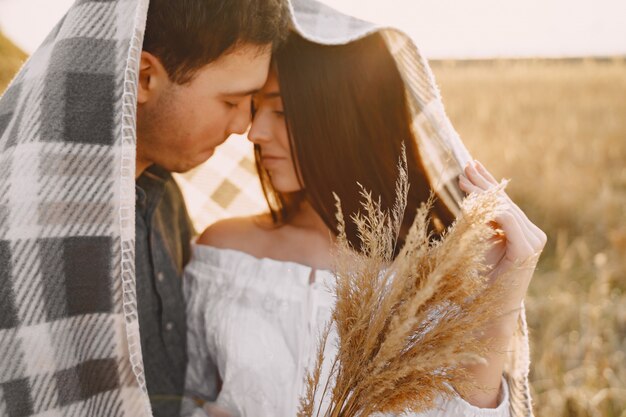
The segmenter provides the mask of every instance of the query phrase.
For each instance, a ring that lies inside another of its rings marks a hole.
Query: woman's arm
[[[506,349],[517,327],[517,322],[520,309],[540,254],[544,247],[547,239],[545,233],[530,221],[523,212],[503,191],[500,197],[501,201],[500,209],[495,220],[495,228],[501,231],[494,236],[494,244],[487,255],[487,261],[490,266],[490,276],[492,280],[507,279],[500,309],[505,313],[500,317],[496,317],[481,336],[493,340],[492,349],[485,359],[487,363],[467,366],[471,377],[478,388],[465,392],[466,400],[473,405],[484,408],[495,407],[498,403],[502,375],[507,354]],[[461,189],[467,193],[480,192],[498,186],[498,182],[478,161],[468,164],[459,182]]]

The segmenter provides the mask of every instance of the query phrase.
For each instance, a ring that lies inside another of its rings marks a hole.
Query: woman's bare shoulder
[[[232,249],[249,253],[255,252],[259,246],[263,246],[268,239],[272,229],[272,224],[270,216],[263,214],[253,216],[229,218],[217,222],[207,227],[197,240],[198,244],[206,245],[224,249]]]

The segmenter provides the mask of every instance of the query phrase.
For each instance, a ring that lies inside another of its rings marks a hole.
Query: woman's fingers
[[[519,214],[530,233],[532,233],[534,237],[538,243],[538,250],[543,249],[547,241],[547,237],[545,233],[537,226],[531,221],[528,218],[524,211],[512,202],[511,203]]]
[[[530,249],[530,254],[534,254],[542,250],[545,243],[545,234],[531,222],[528,219],[521,209],[505,194],[500,196],[500,212],[510,214],[510,216],[503,217],[505,220],[515,222],[517,226],[523,234],[523,238],[525,242],[522,246],[528,245]],[[507,236],[507,240],[512,241],[515,237],[511,236]],[[500,228],[504,230],[504,226]],[[514,244],[518,242],[510,242]]]
[[[542,242],[542,236],[543,232],[530,222],[521,209],[516,205],[512,201],[505,193],[499,196],[500,202],[500,207],[499,212],[495,219],[498,227],[503,231],[509,248],[507,256],[510,258],[517,258],[524,259],[535,254],[543,248],[545,237]],[[462,174],[459,178],[459,185],[461,189],[467,193],[484,192],[485,190],[477,184],[477,182],[486,185],[487,180],[483,177],[473,174],[474,182]],[[467,171],[472,175],[471,169]]]
[[[525,233],[527,233],[533,247],[538,251],[542,250],[547,240],[547,237],[544,232],[531,221],[529,219],[524,211],[516,204],[513,201],[505,192],[502,196],[503,200],[502,206],[506,205],[510,211],[514,214]]]
[[[490,182],[494,185],[498,185],[498,182],[493,176],[479,161],[475,160],[474,162],[478,172]]]
[[[484,191],[495,186],[492,184],[478,172],[474,165],[471,163],[465,168],[464,172],[467,177],[472,183],[480,188]]]
[[[547,238],[544,232],[528,219],[526,215],[510,198],[506,193],[502,193],[507,202],[502,205],[508,204],[510,209],[515,215],[522,229],[527,235],[532,247],[538,251],[542,250],[545,245]],[[485,190],[491,187],[499,185],[495,179],[479,161],[475,161],[467,166],[465,170],[466,174],[472,183],[481,189]]]
[[[496,219],[500,227],[505,233],[507,241],[507,246],[510,246],[511,252],[508,256],[525,258],[534,254],[542,250],[546,241],[545,233],[530,221],[526,215],[510,198],[504,191],[500,196],[500,215]],[[492,175],[488,172],[484,166],[477,161],[468,164],[465,168],[464,175],[459,176],[459,185],[461,189],[467,193],[479,192],[483,192],[498,185],[498,183]]]
[[[535,254],[536,252],[531,244],[514,214],[510,211],[504,211],[496,216],[496,220],[505,234],[507,241],[507,258],[510,260],[524,260]]]
[[[480,192],[484,191],[484,190],[474,184],[464,175],[460,175],[459,178],[459,185],[461,189],[467,193]]]
[[[528,218],[521,208],[515,204],[510,200],[511,209],[512,213],[516,216],[517,220],[522,227],[522,228],[528,236],[528,240],[529,240],[533,248],[537,251],[542,250],[546,242],[546,236],[544,232],[528,219]]]
[[[539,243],[539,239],[538,238],[533,231],[531,227],[532,224],[524,214],[520,208],[516,205],[508,198],[507,198],[505,203],[508,209],[515,219],[515,221],[519,224],[521,229],[525,234],[527,239],[532,247],[537,247]]]

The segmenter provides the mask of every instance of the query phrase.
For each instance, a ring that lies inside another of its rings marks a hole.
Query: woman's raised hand
[[[525,213],[512,201],[503,190],[499,195],[500,203],[495,220],[494,228],[503,231],[494,233],[494,244],[487,255],[487,261],[492,267],[492,274],[499,275],[517,264],[529,262],[534,266],[547,241],[546,235],[542,230],[529,220]],[[482,192],[500,185],[479,161],[473,161],[467,165],[459,180],[460,188],[467,193]]]

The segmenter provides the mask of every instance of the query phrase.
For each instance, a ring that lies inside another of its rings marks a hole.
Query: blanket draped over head
[[[81,416],[134,417],[151,415],[143,373],[135,290],[134,253],[135,166],[137,73],[149,0],[77,0],[18,74],[0,100],[0,416]],[[291,0],[292,28],[312,41],[324,44],[344,44],[380,30],[395,58],[406,85],[418,144],[430,177],[441,198],[455,210],[462,196],[454,180],[469,156],[445,114],[429,65],[407,34],[349,17],[311,0]],[[231,140],[205,165],[177,178],[187,196],[190,212],[199,227],[223,216],[249,213],[264,207],[264,203],[254,171],[251,146],[244,140]],[[527,378],[529,358],[525,318],[523,309],[507,366],[513,416],[532,416]]]

